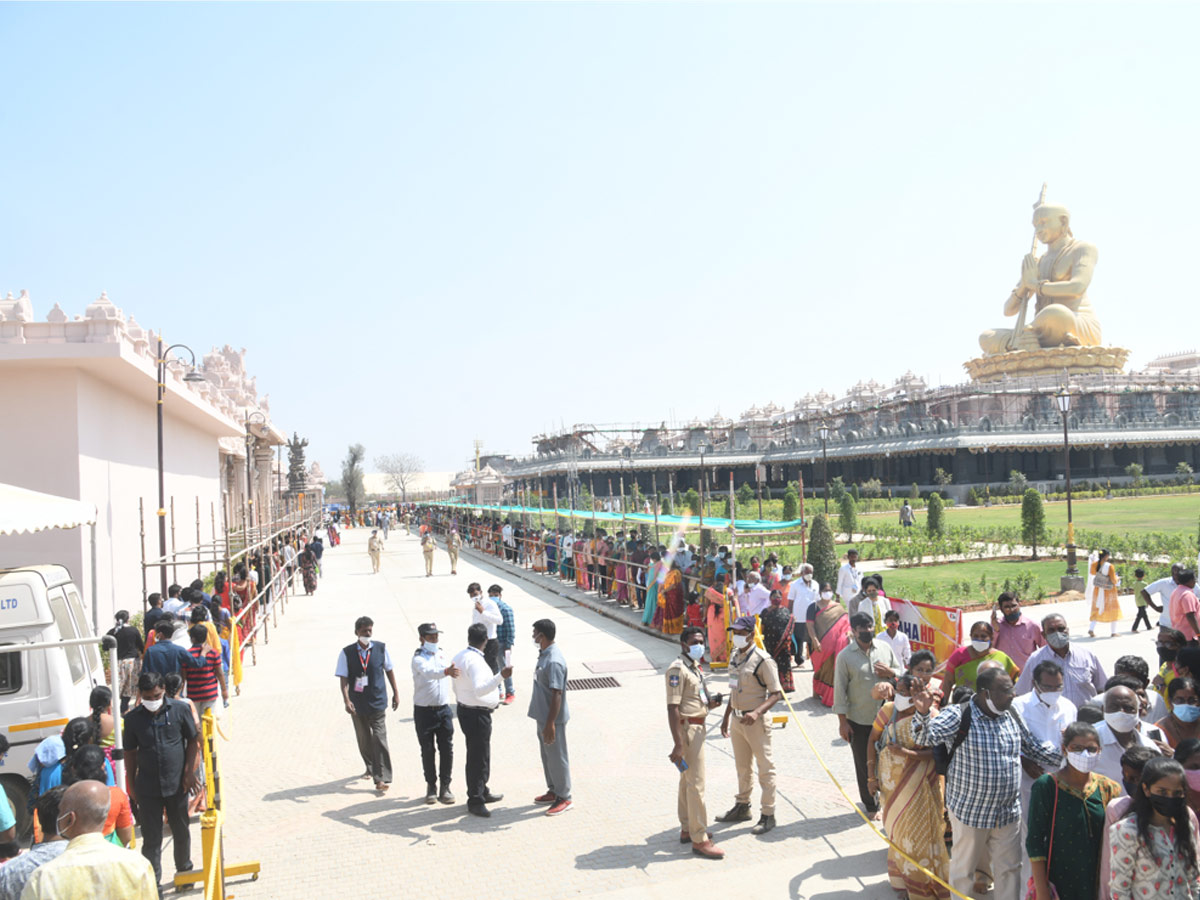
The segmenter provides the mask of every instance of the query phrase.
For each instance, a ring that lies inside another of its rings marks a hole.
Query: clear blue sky
[[[333,476],[348,443],[363,442],[370,458],[385,452],[415,451],[431,470],[462,466],[477,435],[494,451],[528,452],[530,435],[562,424],[644,421],[728,413],[870,378],[889,382],[910,368],[936,382],[957,382],[983,328],[1005,324],[1000,312],[1031,238],[1030,207],[1044,179],[1054,200],[1071,206],[1075,234],[1100,246],[1092,295],[1107,341],[1132,348],[1136,366],[1161,352],[1193,347],[1190,268],[1197,242],[1196,6],[1048,4],[607,5],[95,4],[2,5],[0,291],[29,288],[39,319],[57,302],[74,315],[103,290],[138,321],[202,352],[217,344],[241,346],[280,427],[311,438],[310,454]]]

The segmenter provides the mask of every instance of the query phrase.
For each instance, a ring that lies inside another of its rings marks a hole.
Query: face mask
[[[436,642],[427,642],[423,642],[422,649],[426,652],[431,653],[436,652],[438,645]]]
[[[821,599],[826,601],[831,600],[833,596],[832,592],[826,591],[820,593]]]
[[[864,630],[856,632],[856,637],[861,644],[868,644],[872,642],[875,635],[873,630]]]
[[[1055,706],[1063,695],[1063,691],[1041,691],[1039,688],[1038,695],[1042,703],[1048,706]]]
[[[697,661],[701,660],[703,657],[705,652],[705,648],[703,644],[692,644],[687,649],[688,654],[692,660]]]
[[[812,579],[812,574],[806,574],[802,576],[804,583],[811,583]]]
[[[56,820],[56,832],[62,837],[64,829],[61,824],[63,819],[69,816],[74,816],[74,813],[68,813],[59,816]]]
[[[1011,624],[1015,624],[1020,618],[1021,614],[1019,610],[1014,612],[1006,614],[1004,617],[1007,622]]]
[[[1185,779],[1190,789],[1194,791],[1200,791],[1200,770],[1185,770]]]
[[[985,704],[987,708],[993,715],[998,716],[1003,715],[1003,712],[995,706],[990,697],[985,697]]]
[[[990,641],[986,641],[972,640],[971,645],[976,652],[983,653],[988,651],[990,647]]]
[[[1064,649],[1069,643],[1069,635],[1064,632],[1050,632],[1045,635],[1045,639],[1050,646],[1055,649]]]
[[[358,639],[358,643],[364,647],[368,646],[370,642],[370,638],[361,636]]]
[[[733,644],[738,649],[744,649],[750,642],[750,637],[747,635],[742,635],[734,634],[732,637]]]
[[[894,710],[897,712],[902,712],[912,707],[913,703],[912,698],[904,695],[896,695],[894,702]]]
[[[1172,819],[1175,819],[1183,813],[1185,806],[1185,798],[1181,797],[1169,797],[1152,794],[1148,794],[1150,803],[1154,810],[1160,814]]]
[[[1159,645],[1157,648],[1157,653],[1161,663],[1173,662],[1177,659],[1178,649],[1174,648],[1169,648]]]
[[[1188,723],[1195,722],[1200,716],[1200,705],[1194,705],[1178,703],[1173,706],[1173,712],[1176,717],[1182,721]]]
[[[142,700],[142,704],[149,712],[154,713],[158,711],[162,706],[164,702],[164,698],[160,698],[155,700],[145,699]]]
[[[1099,762],[1099,751],[1067,751],[1066,756],[1071,767],[1080,772],[1091,772]]]
[[[1133,730],[1138,722],[1138,714],[1119,711],[1117,712],[1104,712],[1104,722],[1115,732],[1126,733]]]

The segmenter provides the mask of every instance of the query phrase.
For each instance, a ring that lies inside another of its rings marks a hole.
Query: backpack
[[[968,700],[961,704],[962,712],[959,725],[949,749],[943,742],[933,747],[933,755],[936,773],[940,775],[946,775],[951,761],[956,751],[966,738],[971,726],[971,707],[974,700]]]

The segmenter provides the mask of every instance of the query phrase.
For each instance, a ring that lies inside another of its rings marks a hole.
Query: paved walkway
[[[422,892],[437,896],[665,898],[687,891],[747,890],[766,897],[890,900],[884,845],[861,823],[822,772],[792,723],[774,733],[779,774],[778,827],[764,839],[749,835],[750,823],[713,829],[729,856],[722,862],[700,861],[678,843],[675,804],[677,776],[670,762],[661,672],[676,653],[673,644],[580,606],[568,588],[560,595],[508,567],[462,556],[457,577],[449,576],[446,555],[438,551],[436,576],[426,579],[416,538],[392,531],[380,575],[372,576],[361,528],[325,555],[325,575],[316,596],[294,598],[247,673],[227,726],[232,741],[220,743],[228,821],[225,846],[229,863],[258,858],[264,867],[259,882],[241,881],[230,890],[240,898],[309,898],[360,884],[374,897]],[[446,631],[444,641],[455,651],[463,646],[470,613],[465,587],[472,580],[501,584],[516,614],[518,642],[514,650],[517,701],[495,713],[491,788],[506,795],[489,821],[466,816],[461,772],[465,758],[460,734],[455,737],[456,806],[425,806],[418,748],[412,729],[409,660],[417,644],[416,624],[433,619]],[[529,637],[530,623],[541,617],[555,618],[572,677],[612,673],[619,688],[572,693],[570,734],[575,808],[563,816],[547,819],[530,801],[544,789],[532,720],[526,717],[529,681],[537,651]],[[375,637],[388,643],[396,666],[402,705],[387,719],[396,782],[383,798],[358,778],[362,768],[332,672],[338,651],[353,640],[352,621],[363,613],[375,619]],[[836,718],[810,699],[811,672],[802,670],[793,702],[820,751],[845,785],[854,785],[849,749],[836,737]],[[736,783],[729,743],[720,738],[713,715],[707,754],[709,818],[731,805]],[[1153,653],[1149,637],[1094,641],[1107,665],[1121,652]],[[1086,612],[1068,609],[1076,634]]]

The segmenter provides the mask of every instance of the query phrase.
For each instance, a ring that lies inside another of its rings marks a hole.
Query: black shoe
[[[435,803],[437,798],[437,790],[435,785],[431,784],[427,786],[427,791],[425,797],[425,803],[431,805]]]
[[[749,803],[735,803],[734,807],[722,815],[716,816],[716,821],[724,823],[750,821],[752,817]]]
[[[440,803],[449,805],[455,802],[454,796],[448,786],[443,786],[440,793],[437,798]]]
[[[487,807],[481,804],[478,805],[468,804],[468,814],[486,818],[491,816],[491,812],[487,808]]]
[[[486,804],[500,802],[503,798],[503,794],[494,794],[490,792],[485,793],[481,801]]]
[[[775,827],[775,819],[774,815],[763,814],[757,824],[751,830],[751,834],[760,835],[767,833]]]

